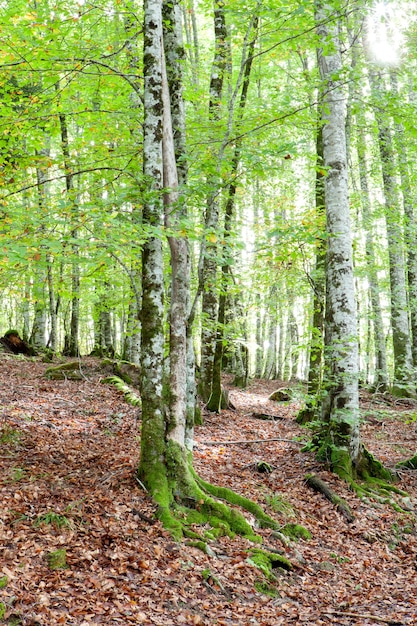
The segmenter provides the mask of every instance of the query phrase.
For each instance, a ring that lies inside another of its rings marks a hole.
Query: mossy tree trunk
[[[326,253],[326,239],[322,237],[317,240],[317,249],[314,273],[312,278],[313,294],[313,314],[310,344],[308,376],[308,393],[312,395],[319,393],[322,384],[323,362],[324,326],[325,298],[325,275]],[[324,177],[322,129],[320,125],[317,131],[316,146],[317,157],[316,172],[315,195],[316,212],[318,217],[322,217],[325,210]]]
[[[181,206],[181,189],[178,185],[178,173],[172,128],[174,115],[176,111],[175,98],[181,98],[180,91],[175,91],[174,82],[167,79],[164,59],[164,28],[177,31],[178,4],[171,0],[163,14],[162,0],[146,0],[144,15],[144,103],[145,109],[144,132],[144,175],[152,193],[147,193],[143,211],[143,223],[152,227],[151,234],[143,246],[142,257],[142,304],[141,381],[142,415],[141,452],[138,474],[158,507],[158,516],[176,539],[190,533],[184,521],[184,508],[193,514],[193,520],[211,517],[212,521],[255,540],[253,530],[243,516],[212,497],[230,501],[249,510],[263,523],[274,528],[278,525],[253,503],[223,488],[215,487],[201,480],[195,473],[187,440],[191,433],[187,418],[187,314],[189,277],[186,239],[179,236],[170,242],[172,278],[170,316],[170,369],[168,394],[164,393],[163,383],[164,333],[164,283],[162,245],[162,226],[164,214],[171,230],[181,225],[177,220],[184,210]],[[175,62],[167,50],[166,63]],[[169,41],[173,33],[165,31],[165,39]],[[183,518],[175,516],[175,509],[179,510]],[[181,47],[178,39],[175,48]]]
[[[396,121],[394,123],[394,143],[396,150],[399,171],[401,183],[401,192],[403,203],[405,223],[404,229],[405,233],[406,254],[407,264],[408,300],[410,319],[410,326],[412,342],[412,356],[414,369],[417,365],[417,254],[416,247],[417,225],[415,206],[414,192],[411,177],[411,171],[412,165],[409,158],[409,151],[405,141],[403,125]],[[390,71],[390,83],[392,91],[395,95],[399,95],[398,79],[396,70]]]
[[[328,240],[326,270],[325,365],[325,377],[326,397],[322,404],[322,418],[325,424],[326,433],[322,444],[334,468],[339,464],[347,465],[342,471],[347,473],[360,461],[361,449],[359,429],[358,356],[356,309],[354,289],[352,249],[348,188],[348,174],[346,148],[345,117],[346,100],[339,76],[343,69],[340,49],[339,24],[335,18],[337,2],[325,3],[315,0],[315,13],[319,42],[318,61],[323,87],[322,130],[324,167],[326,171],[325,186],[325,202]]]
[[[341,78],[343,70],[340,41],[340,20],[335,19],[338,15],[338,2],[325,3],[321,0],[315,0],[315,17],[319,42],[318,61],[322,81],[323,93],[322,126],[324,167],[326,171],[325,184],[325,204],[328,241],[326,263],[326,294],[324,370],[324,396],[321,407],[322,430],[318,437],[319,457],[330,465],[331,469],[352,485],[357,477],[365,478],[376,477],[388,480],[393,476],[361,444],[359,424],[358,351],[356,308],[354,288],[352,245],[349,205],[345,115],[346,101]]]
[[[364,126],[364,118],[361,112],[357,111],[356,118],[359,125],[356,140],[359,173],[362,203],[362,221],[364,230],[366,234],[365,246],[372,314],[375,357],[375,365],[374,388],[380,391],[386,391],[388,384],[388,377],[386,353],[386,343],[383,325],[376,257],[374,245],[374,230],[371,209],[367,169],[365,139],[362,129]]]

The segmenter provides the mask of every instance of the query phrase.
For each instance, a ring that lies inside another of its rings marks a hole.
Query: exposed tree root
[[[416,470],[417,468],[417,454],[414,455],[414,456],[410,458],[400,462],[396,464],[396,467],[400,469],[405,469]]]
[[[335,506],[338,511],[345,519],[348,523],[352,523],[355,518],[348,504],[341,498],[321,479],[314,475],[309,474],[305,479],[306,485],[315,491],[321,493]]]
[[[255,519],[258,526],[280,531],[280,524],[265,513],[261,507],[253,501],[238,494],[228,488],[216,486],[203,480],[195,471],[192,465],[191,458],[187,458],[180,445],[168,441],[165,456],[166,464],[153,474],[148,472],[146,478],[146,486],[157,505],[157,516],[176,541],[186,537],[195,546],[210,554],[212,549],[207,544],[222,535],[230,536],[239,535],[253,543],[260,544],[262,539],[240,511],[236,507],[250,513]],[[284,556],[266,552],[271,562],[280,562],[282,567],[287,569],[292,566]],[[306,533],[302,536],[307,537],[308,531],[300,527]]]
[[[398,513],[407,511],[389,495],[393,493],[403,497],[407,497],[407,493],[391,484],[397,479],[396,474],[388,469],[363,446],[361,452],[359,464],[353,465],[349,452],[346,448],[339,448],[334,445],[324,441],[319,448],[317,454],[318,459],[329,465],[331,470],[344,480],[359,497],[369,497],[383,504],[390,504]],[[332,500],[320,489],[328,499]],[[317,451],[317,446],[312,445]]]

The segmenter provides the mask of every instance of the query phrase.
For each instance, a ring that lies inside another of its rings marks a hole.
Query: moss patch
[[[58,549],[58,550],[48,553],[46,557],[47,559],[48,565],[51,570],[66,569],[69,567],[66,561],[66,549]]]
[[[311,533],[303,526],[298,524],[292,523],[288,523],[282,528],[280,532],[289,538],[295,540],[302,539],[307,540],[311,539]]]
[[[267,580],[271,581],[275,581],[276,577],[272,570],[280,568],[289,571],[292,569],[292,565],[288,559],[276,553],[272,553],[256,548],[250,550],[247,561],[262,571]]]
[[[414,455],[414,456],[410,458],[400,462],[396,464],[397,469],[398,468],[403,468],[412,470],[416,470],[417,468],[417,454]]]
[[[277,589],[272,585],[265,581],[260,580],[258,580],[254,582],[254,587],[257,592],[268,596],[272,598],[274,598],[279,597],[279,593]]]

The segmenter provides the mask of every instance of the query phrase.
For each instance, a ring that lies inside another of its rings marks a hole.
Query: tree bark
[[[318,62],[323,85],[323,153],[326,172],[325,185],[325,197],[328,238],[326,273],[325,369],[327,397],[322,406],[322,416],[327,425],[327,446],[331,454],[333,468],[337,462],[343,462],[346,475],[351,474],[352,466],[359,463],[361,450],[359,431],[358,354],[356,310],[354,289],[352,248],[349,203],[345,127],[346,99],[341,83],[342,60],[340,50],[339,27],[335,9],[336,3],[325,3],[315,0],[315,16],[319,41]]]
[[[391,128],[384,112],[384,90],[380,88],[385,84],[381,73],[372,69],[369,73],[369,78],[375,105],[375,115],[378,127],[378,135],[385,203],[385,216],[388,244],[390,288],[391,320],[394,359],[394,375],[392,389],[394,394],[402,396],[415,396],[415,390],[412,361],[411,342],[409,328],[407,295],[404,256],[404,238],[401,223],[400,203],[396,178],[396,167]]]

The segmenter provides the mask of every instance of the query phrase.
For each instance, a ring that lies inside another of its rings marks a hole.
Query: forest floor
[[[128,405],[114,386],[100,383],[103,376],[98,359],[82,359],[83,380],[48,380],[44,375],[47,365],[39,360],[0,355],[0,624],[38,626],[104,624],[108,626],[137,624],[166,626],[221,625],[331,625],[417,624],[417,472],[402,470],[398,484],[410,497],[394,496],[405,512],[399,512],[389,503],[360,499],[340,480],[316,461],[312,453],[301,452],[301,442],[308,439],[309,432],[295,423],[298,402],[282,403],[268,401],[269,393],[283,384],[276,381],[253,380],[245,392],[229,387],[235,410],[205,415],[204,425],[196,428],[195,468],[205,480],[231,488],[261,504],[280,524],[295,523],[305,526],[313,537],[284,545],[268,530],[259,530],[267,547],[282,551],[294,566],[291,572],[274,570],[276,581],[270,582],[248,559],[249,541],[224,537],[210,544],[212,557],[184,542],[176,544],[154,518],[154,506],[135,477],[140,447],[140,411]],[[417,446],[417,403],[387,397],[366,395],[362,398],[363,440],[371,451],[389,467],[414,454]],[[306,487],[305,474],[313,472],[349,503],[356,520],[349,524],[328,500]],[[50,554],[58,552],[67,568],[54,569]],[[259,460],[273,465],[272,473],[260,473],[255,466]],[[266,421],[255,418],[252,413],[270,413],[281,419]],[[259,443],[230,443],[236,441],[270,439]],[[257,591],[264,585],[275,597]]]

